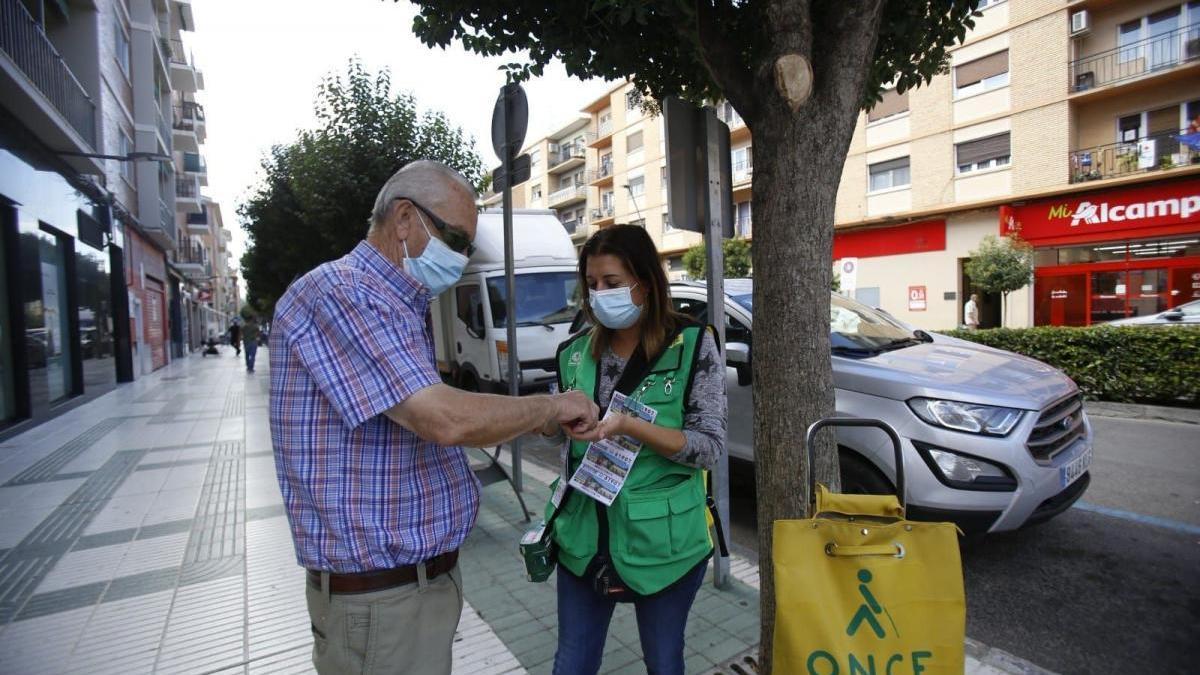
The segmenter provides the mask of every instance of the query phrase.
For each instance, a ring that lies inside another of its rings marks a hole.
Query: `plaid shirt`
[[[278,477],[300,565],[310,569],[352,573],[413,564],[459,548],[474,523],[479,504],[479,486],[461,447],[443,447],[422,439],[381,414],[421,389],[441,382],[435,363],[427,290],[365,241],[343,258],[321,265],[292,284],[277,304],[270,338],[270,423]]]

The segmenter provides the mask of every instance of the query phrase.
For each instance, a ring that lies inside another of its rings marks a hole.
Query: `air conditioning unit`
[[[1090,17],[1087,10],[1081,10],[1071,15],[1071,27],[1070,32],[1072,36],[1079,36],[1085,34],[1090,31]]]

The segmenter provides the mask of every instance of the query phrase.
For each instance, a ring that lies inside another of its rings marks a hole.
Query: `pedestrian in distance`
[[[240,357],[241,353],[241,343],[242,329],[238,322],[234,321],[229,328],[228,333],[230,345],[234,347],[235,351],[235,357]]]
[[[480,488],[462,446],[491,447],[533,430],[560,424],[578,435],[595,429],[598,409],[581,391],[518,398],[464,392],[443,384],[437,370],[431,330],[430,301],[458,281],[470,255],[477,225],[474,188],[460,175],[440,162],[417,161],[402,168],[379,190],[365,239],[344,257],[321,265],[292,283],[277,303],[270,331],[270,421],[277,472],[299,564],[307,569],[306,596],[314,642],[313,661],[318,673],[450,673],[452,643],[464,600],[457,553],[477,517]]]
[[[964,325],[969,330],[974,330],[979,328],[979,319],[978,294],[972,294],[967,302],[964,306]]]
[[[257,317],[253,314],[245,318],[245,323],[242,329],[242,336],[244,341],[245,353],[245,361],[247,372],[254,373],[256,355],[259,345],[259,340],[260,328]]]
[[[634,604],[645,666],[650,674],[684,673],[684,634],[689,613],[713,553],[706,502],[705,470],[715,466],[723,452],[727,424],[726,373],[712,330],[671,309],[668,282],[653,242],[643,227],[620,224],[597,232],[582,246],[578,268],[579,284],[587,289],[582,310],[593,327],[559,347],[559,389],[583,391],[605,411],[618,391],[656,411],[653,423],[633,414],[608,414],[592,432],[576,433],[564,449],[565,476],[573,475],[592,442],[629,436],[642,447],[611,507],[577,490],[568,490],[551,528],[558,554],[558,643],[553,672],[562,675],[582,675],[598,673],[612,613],[618,601]],[[554,435],[554,425],[547,424],[542,433]],[[555,510],[552,499],[546,518]]]

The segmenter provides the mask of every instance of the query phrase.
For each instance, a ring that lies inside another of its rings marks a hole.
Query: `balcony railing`
[[[551,193],[548,200],[548,204],[552,207],[557,204],[577,198],[586,198],[587,192],[587,186],[581,184],[566,187]]]
[[[577,218],[569,220],[561,221],[564,228],[568,234],[573,234],[578,230],[579,226],[583,224],[582,220]]]
[[[733,183],[736,184],[751,180],[753,172],[753,168],[752,163],[746,161],[742,161],[734,164],[732,168],[733,178]]]
[[[613,124],[611,119],[598,123],[596,137],[601,138],[612,134],[613,130]]]
[[[559,165],[575,159],[585,159],[586,155],[585,147],[581,145],[568,144],[561,147],[558,153],[551,156],[551,167],[552,169]]]
[[[1179,141],[1180,132],[1160,132],[1129,142],[1117,143],[1078,150],[1071,153],[1071,182],[1076,183],[1168,169],[1189,165],[1200,164],[1200,152]]]
[[[207,209],[203,207],[199,213],[189,213],[186,217],[186,222],[188,225],[207,226],[209,223]]]
[[[176,197],[180,199],[196,200],[200,199],[200,194],[199,187],[194,180],[181,179],[176,182]]]
[[[0,47],[24,73],[50,103],[89,146],[96,148],[95,104],[36,21],[20,0],[0,0]]]
[[[207,173],[206,165],[201,155],[196,153],[184,153],[183,157],[184,167],[184,171],[194,173]]]
[[[599,167],[599,168],[590,172],[590,182],[594,182],[610,176],[613,174],[613,167],[611,161],[609,162],[602,162]]]
[[[611,206],[603,206],[605,207],[595,208],[591,210],[591,220],[600,220],[615,217],[615,209]]]
[[[169,208],[165,202],[160,199],[160,223],[164,231],[173,234],[174,226],[174,212]]]
[[[194,130],[197,123],[203,123],[205,119],[203,107],[195,102],[184,102],[180,105],[173,106],[173,110],[174,128],[189,131]]]
[[[169,57],[172,64],[185,65],[189,65],[186,53],[182,41],[178,39],[171,39],[169,42]]]
[[[171,124],[166,115],[159,110],[156,121],[159,134],[169,155],[172,148]]]
[[[735,232],[740,236],[750,236],[752,233],[752,217],[741,217],[736,220],[735,228],[736,226]]]
[[[1140,77],[1148,74],[1167,70],[1188,62],[1200,59],[1200,25],[1190,25],[1176,30],[1081,58],[1071,63],[1070,74],[1070,91],[1077,92]]]
[[[178,265],[204,265],[208,263],[207,251],[204,246],[196,243],[180,243],[174,250],[173,254],[174,262]]]

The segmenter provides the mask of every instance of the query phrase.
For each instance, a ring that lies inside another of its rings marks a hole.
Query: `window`
[[[626,153],[632,153],[643,148],[643,131],[638,131],[626,136]]]
[[[981,11],[1004,2],[1006,0],[977,0],[975,7],[976,11]]]
[[[667,183],[668,179],[667,170],[667,166],[660,167],[660,185],[665,197],[667,189]]]
[[[732,151],[732,169],[735,174],[743,173],[748,173],[752,168],[752,146],[745,147],[736,149]]]
[[[954,67],[955,85],[955,98],[960,98],[1007,86],[1009,82],[1008,50],[1004,50],[958,66]]]
[[[885,91],[880,101],[873,106],[868,113],[868,122],[872,122],[903,113],[908,112],[909,108],[908,96],[908,92],[898,93],[896,89],[892,88]]]
[[[119,129],[119,150],[118,154],[127,157],[132,153],[134,149],[132,141],[124,129]],[[130,161],[120,161],[121,174],[126,181],[132,184],[134,180],[134,162]]]
[[[962,174],[1010,164],[1010,132],[956,144],[956,162],[958,173]]]
[[[644,174],[640,176],[632,177],[629,180],[628,186],[630,193],[633,197],[638,197],[645,194],[645,179]]]
[[[1124,143],[1131,142],[1135,142],[1141,135],[1141,128],[1142,116],[1140,113],[1121,117],[1118,122],[1118,142]]]
[[[1142,19],[1138,19],[1133,21],[1122,24],[1118,27],[1118,63],[1123,64],[1135,61],[1140,57],[1140,48],[1136,44],[1141,38]]]
[[[467,327],[482,327],[484,323],[480,298],[480,290],[477,284],[458,286],[455,290],[456,298],[456,315]]]
[[[128,79],[131,75],[130,66],[131,59],[130,42],[124,28],[119,19],[115,23],[116,57],[122,72]]]
[[[608,210],[613,208],[614,199],[614,195],[613,191],[605,191],[601,196],[601,205],[602,209]]]
[[[538,184],[531,187],[531,199],[535,201],[541,199],[543,195],[541,186],[542,185]]]
[[[662,229],[663,233],[668,232],[673,230],[675,228],[672,227],[668,212],[664,211],[661,215]]]
[[[870,165],[869,170],[869,192],[874,192],[907,186],[910,184],[910,157],[903,157]]]
[[[752,233],[752,209],[750,201],[735,203],[735,231],[738,236],[750,236]]]

